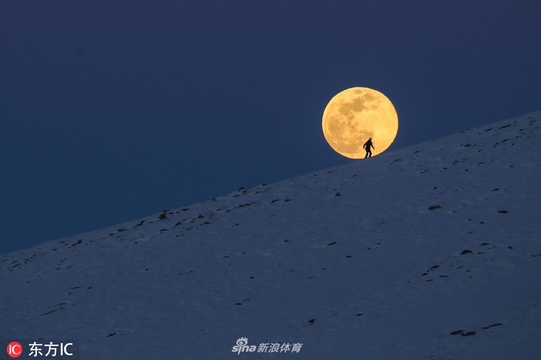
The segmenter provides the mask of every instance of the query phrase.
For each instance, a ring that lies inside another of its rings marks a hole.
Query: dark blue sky
[[[326,103],[338,92],[354,85],[378,89],[391,99],[399,113],[400,129],[392,150],[462,130],[541,109],[541,3],[537,0],[439,0],[240,1],[236,0],[132,1],[69,1],[0,1],[0,145],[1,157],[0,254],[61,237],[69,236],[230,193],[240,187],[276,181],[352,161],[335,154],[322,137],[321,116]]]

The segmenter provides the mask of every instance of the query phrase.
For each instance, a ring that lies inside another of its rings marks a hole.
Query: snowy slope
[[[0,339],[77,339],[82,359],[375,359],[541,359],[541,239],[540,202],[541,152],[541,111],[356,162],[277,183],[246,189],[203,203],[169,211],[107,229],[47,243],[19,252],[0,256],[0,281],[2,288]],[[303,344],[298,353],[233,353],[232,348],[241,336],[257,347],[262,343]]]

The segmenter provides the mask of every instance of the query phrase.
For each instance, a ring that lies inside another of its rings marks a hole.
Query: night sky
[[[372,87],[385,94],[396,106],[400,123],[398,135],[389,151],[541,109],[541,2],[537,0],[408,0],[325,0],[297,1],[293,0],[73,1],[0,1],[0,148],[1,154],[0,253],[7,253],[58,238],[70,236],[231,193],[237,189],[285,179],[353,161],[334,153],[324,140],[321,129],[321,115],[328,101],[337,93],[352,86]]]

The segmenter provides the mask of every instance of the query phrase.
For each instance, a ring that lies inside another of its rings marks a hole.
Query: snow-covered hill
[[[20,339],[38,340],[75,339],[82,359],[364,359],[368,360],[413,359],[541,359],[541,202],[541,151],[541,112],[537,112],[356,162],[272,184],[245,189],[206,202],[172,210],[107,229],[47,243],[19,252],[0,256],[0,282],[2,286],[0,337],[8,341]],[[249,340],[244,352],[231,351],[242,336]]]

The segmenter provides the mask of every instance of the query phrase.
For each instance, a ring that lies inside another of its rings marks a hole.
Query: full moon
[[[398,129],[398,115],[391,101],[379,91],[364,87],[353,87],[340,92],[331,99],[324,110],[322,120],[322,128],[325,139],[334,150],[343,156],[353,159],[365,158],[366,152],[363,146],[371,137],[373,146],[372,156],[378,155],[388,149],[396,137]]]

